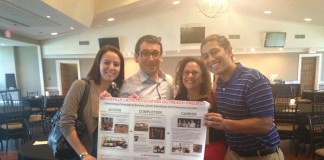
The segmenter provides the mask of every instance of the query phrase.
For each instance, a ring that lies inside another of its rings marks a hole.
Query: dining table
[[[43,137],[37,138],[33,140],[27,142],[22,145],[18,153],[18,160],[57,160],[53,155],[52,151],[48,144],[47,143],[47,136],[45,136]]]
[[[304,90],[302,93],[301,98],[304,99],[308,99],[312,101],[314,100],[315,95],[324,95],[324,90]]]

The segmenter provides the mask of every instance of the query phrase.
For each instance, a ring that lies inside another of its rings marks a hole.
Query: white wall
[[[307,53],[308,48],[315,47],[322,55],[324,51],[324,27],[315,25],[311,25],[301,21],[300,23],[284,21],[277,21],[239,15],[232,12],[228,12],[217,18],[207,18],[195,8],[189,8],[172,12],[166,12],[162,14],[149,16],[132,20],[124,23],[114,25],[107,27],[88,30],[76,33],[72,33],[48,40],[42,41],[42,54],[45,59],[51,58],[55,59],[68,58],[94,58],[99,49],[98,38],[119,37],[121,50],[126,58],[125,61],[126,68],[125,76],[128,77],[135,73],[138,69],[138,64],[134,62],[133,56],[135,45],[139,37],[148,34],[158,35],[162,38],[163,47],[166,54],[164,60],[162,67],[168,74],[174,75],[174,69],[178,60],[186,56],[200,56],[199,52],[200,44],[180,44],[180,27],[187,27],[202,26],[206,27],[206,36],[216,33],[227,36],[230,34],[239,34],[242,39],[234,40],[230,40],[234,50],[234,54],[237,55],[237,60],[241,61],[246,66],[256,68],[268,76],[273,73],[280,73],[281,78],[285,80],[297,81],[298,63],[297,55],[303,53]],[[285,49],[281,50],[274,48],[263,48],[264,32],[270,32],[272,31],[287,32]],[[294,39],[295,34],[305,34],[306,39]],[[266,53],[290,53],[286,56],[282,55],[275,55],[272,57]],[[91,45],[79,46],[79,41],[89,41]],[[253,57],[258,59],[257,63],[249,59]],[[248,50],[251,48],[256,48],[255,52]],[[280,71],[283,68],[287,68],[288,65],[289,70]],[[89,69],[85,68],[83,72],[87,73]],[[323,75],[320,81],[324,81]],[[91,66],[89,61],[87,67]],[[274,60],[275,64],[271,61]],[[241,54],[245,55],[239,56]]]
[[[7,73],[14,73],[16,76],[15,58],[14,54],[14,50],[13,47],[0,47],[0,57],[1,55],[0,62],[1,65],[0,70],[0,90],[6,90],[6,86],[5,75]]]
[[[305,51],[312,46],[322,51],[324,47],[324,27],[302,23],[282,22],[238,15],[232,12],[228,12],[217,18],[207,18],[195,8],[182,9],[175,12],[170,12],[145,18],[133,20],[125,23],[113,25],[109,27],[87,30],[82,32],[66,35],[53,39],[47,40],[42,42],[42,47],[44,58],[59,56],[73,55],[80,56],[96,54],[99,49],[98,38],[109,37],[119,37],[121,51],[125,53],[133,53],[135,44],[138,38],[146,34],[151,34],[161,36],[165,51],[177,50],[180,49],[180,55],[182,50],[189,49],[199,49],[199,44],[180,44],[180,27],[187,26],[206,26],[206,36],[215,33],[224,35],[233,34],[237,34],[241,35],[241,39],[237,40],[231,40],[233,48],[238,48],[242,49],[249,48],[260,48],[262,53],[263,45],[263,36],[265,32],[272,31],[278,31],[287,32],[286,43],[285,50],[279,52],[290,52],[289,50]],[[294,39],[295,34],[305,34],[307,39]],[[79,46],[78,41],[90,41],[90,45],[86,46]],[[278,49],[272,49],[275,51]]]
[[[16,64],[17,74],[17,82],[22,96],[27,96],[27,92],[33,92],[37,91],[40,96],[42,92],[40,76],[40,70],[38,60],[38,56],[37,47],[33,46],[24,46],[20,47],[15,47]]]

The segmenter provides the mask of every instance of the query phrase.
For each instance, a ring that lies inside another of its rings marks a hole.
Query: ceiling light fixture
[[[265,13],[263,14],[268,14],[268,15],[272,13],[272,11],[268,10],[263,12]]]
[[[46,16],[46,18],[50,19],[52,17],[50,16]]]
[[[229,6],[229,1],[227,0],[196,0],[199,10],[206,16],[210,18],[214,18],[219,16],[221,15],[228,10]]]
[[[309,22],[313,20],[310,18],[304,18],[304,21]]]
[[[3,46],[6,44],[1,44]]]
[[[109,18],[106,20],[111,21],[109,22],[116,20],[113,18]]]
[[[71,30],[74,30],[74,27],[70,27]]]
[[[53,33],[50,34],[52,35],[57,35],[58,33],[57,32],[53,32]]]
[[[172,4],[175,5],[179,4],[181,2],[179,1],[173,1]]]

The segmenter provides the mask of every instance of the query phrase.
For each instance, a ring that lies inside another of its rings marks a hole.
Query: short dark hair
[[[137,42],[135,46],[135,54],[139,54],[140,50],[140,45],[144,42],[151,44],[156,44],[160,45],[160,50],[161,54],[163,53],[163,49],[161,41],[159,37],[152,35],[145,35],[141,37]]]
[[[217,34],[213,34],[208,36],[201,42],[200,51],[204,45],[209,42],[213,41],[218,42],[220,46],[224,48],[225,50],[229,48],[230,46],[231,48],[231,45],[228,39],[224,36],[222,36]]]
[[[122,54],[116,47],[109,45],[105,45],[107,46],[103,46],[98,52],[95,59],[91,69],[90,70],[87,76],[88,79],[91,80],[95,80],[93,81],[97,84],[100,84],[101,77],[100,70],[100,62],[104,54],[109,51],[117,54],[120,60],[120,72],[116,79],[114,81],[120,89],[121,85],[122,86],[124,79],[124,59]]]
[[[203,95],[208,93],[209,90],[210,92],[211,86],[211,80],[210,75],[207,68],[204,63],[200,60],[196,58],[192,57],[185,57],[185,58],[178,62],[178,65],[176,69],[175,84],[175,85],[179,86],[179,88],[176,97],[180,96],[187,95],[187,91],[182,81],[183,73],[185,67],[189,62],[193,62],[197,63],[200,68],[201,72],[201,87],[200,94]]]

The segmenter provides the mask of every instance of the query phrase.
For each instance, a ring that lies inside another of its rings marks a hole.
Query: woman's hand
[[[96,160],[96,158],[90,155],[88,155],[81,160]]]
[[[136,93],[131,94],[128,98],[131,98],[140,99],[140,96]]]
[[[102,100],[108,98],[113,96],[109,93],[110,92],[104,91],[103,92],[99,94],[99,99]]]

